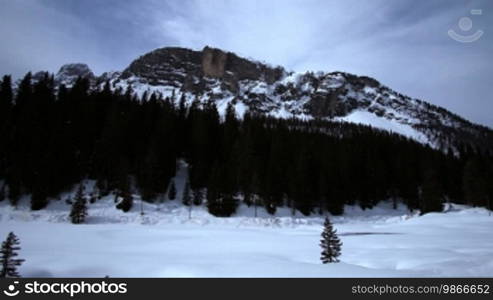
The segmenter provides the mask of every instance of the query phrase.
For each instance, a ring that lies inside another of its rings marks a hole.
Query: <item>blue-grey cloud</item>
[[[0,37],[0,72],[19,76],[29,70],[47,69],[54,72],[65,62],[87,62],[97,74],[109,70],[121,70],[139,55],[162,46],[181,46],[196,49],[209,45],[236,52],[241,55],[284,66],[297,71],[314,70],[332,71],[337,70],[375,77],[384,84],[406,94],[443,106],[476,122],[493,126],[493,102],[491,90],[493,83],[493,1],[452,1],[444,0],[422,1],[403,0],[395,1],[374,0],[370,1],[352,0],[341,1],[299,0],[242,1],[238,0],[190,0],[178,1],[146,0],[142,1],[98,0],[68,1],[62,0],[0,0]],[[466,35],[480,29],[485,33],[477,42],[466,44],[454,41],[446,33],[451,29]],[[473,19],[473,28],[466,32],[460,29],[457,23],[462,16]],[[470,15],[471,9],[482,9],[482,15]]]

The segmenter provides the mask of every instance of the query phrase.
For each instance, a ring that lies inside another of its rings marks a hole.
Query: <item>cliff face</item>
[[[123,71],[120,79],[138,78],[141,82],[145,82],[151,85],[167,85],[177,87],[181,86],[189,76],[199,75],[200,67],[202,56],[200,52],[182,48],[164,48],[156,50],[144,55],[132,62],[128,68]]]
[[[239,57],[233,53],[214,48],[206,47],[201,51],[197,51],[181,48],[166,48],[158,49],[147,54],[134,61],[127,69],[123,71],[121,78],[126,79],[137,77],[144,80],[151,85],[167,85],[182,88],[186,91],[193,92],[197,92],[204,87],[204,82],[209,78],[222,80],[222,87],[234,93],[238,92],[239,87],[238,82],[242,80],[264,80],[270,84],[280,79],[283,75],[284,71],[281,67],[273,68],[257,62],[253,62]]]
[[[228,54],[218,49],[215,49],[207,47],[202,51],[202,70],[204,75],[215,78],[223,78],[225,74],[226,70],[226,65],[228,61]]]

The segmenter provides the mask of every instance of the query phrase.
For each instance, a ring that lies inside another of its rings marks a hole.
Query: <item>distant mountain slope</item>
[[[299,73],[289,72],[281,67],[273,67],[266,64],[241,58],[234,54],[217,49],[206,47],[201,52],[182,48],[164,48],[155,50],[140,57],[134,61],[122,72],[105,73],[96,78],[86,65],[74,64],[63,66],[55,78],[57,82],[70,86],[76,79],[78,75],[89,77],[94,87],[100,87],[110,81],[112,88],[125,90],[131,87],[140,97],[145,93],[158,92],[167,97],[174,95],[177,102],[184,95],[189,103],[197,98],[202,101],[214,100],[221,114],[229,102],[234,102],[237,111],[241,116],[246,110],[282,118],[326,119],[360,123],[402,134],[437,148],[444,150],[459,144],[470,145],[483,150],[493,151],[493,131],[486,127],[472,123],[440,107],[401,94],[381,84],[376,79],[339,72],[314,72]]]

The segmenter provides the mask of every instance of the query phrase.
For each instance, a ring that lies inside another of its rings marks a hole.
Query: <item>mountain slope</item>
[[[241,58],[233,53],[207,47],[200,52],[182,48],[164,48],[155,50],[136,59],[122,72],[106,73],[95,79],[88,67],[80,64],[64,66],[56,76],[57,82],[71,85],[75,79],[74,70],[81,69],[80,75],[89,77],[94,87],[101,87],[107,82],[111,83],[112,88],[126,90],[131,87],[140,98],[146,93],[157,92],[178,101],[183,95],[190,104],[195,98],[203,102],[213,100],[222,114],[228,103],[232,101],[241,116],[246,110],[282,118],[321,119],[361,123],[402,134],[440,149],[454,148],[458,145],[467,145],[491,152],[493,148],[493,131],[486,127],[474,124],[440,107],[401,94],[383,85],[373,78],[340,72],[296,73],[287,71],[281,67],[274,67],[258,62]]]

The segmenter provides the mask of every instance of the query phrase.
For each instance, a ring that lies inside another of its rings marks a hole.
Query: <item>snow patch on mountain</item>
[[[425,144],[428,143],[428,138],[422,133],[415,129],[411,126],[400,123],[394,120],[385,118],[379,117],[374,114],[367,111],[357,110],[344,117],[337,118],[337,120],[358,124],[366,125],[402,135],[420,142]]]

